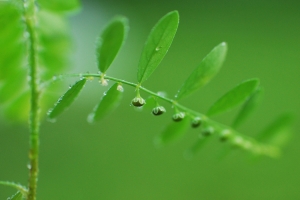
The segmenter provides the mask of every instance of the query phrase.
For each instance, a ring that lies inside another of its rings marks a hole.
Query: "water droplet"
[[[31,165],[29,164],[27,164],[27,168],[30,170],[31,169]]]
[[[154,50],[159,51],[160,49],[160,47],[156,47],[156,49]]]
[[[105,91],[103,94],[104,96],[108,94],[106,93]]]

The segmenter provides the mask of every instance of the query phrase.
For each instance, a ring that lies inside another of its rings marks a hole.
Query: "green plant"
[[[73,102],[88,80],[98,79],[104,86],[108,85],[107,80],[116,82],[106,93],[87,119],[91,122],[100,120],[114,110],[121,101],[124,85],[133,86],[136,91],[136,97],[131,101],[134,106],[151,108],[154,115],[161,115],[167,110],[159,104],[161,100],[170,103],[174,110],[173,120],[160,135],[155,138],[156,145],[163,146],[181,137],[187,130],[190,125],[194,128],[199,128],[200,132],[199,140],[187,152],[187,157],[191,157],[214,135],[218,135],[221,141],[227,141],[230,146],[246,150],[256,155],[264,155],[276,158],[280,153],[280,148],[286,140],[288,135],[286,130],[289,126],[291,119],[290,115],[283,115],[258,136],[255,140],[239,133],[235,130],[251,113],[257,106],[260,100],[262,92],[258,79],[250,79],[238,85],[219,99],[209,110],[205,116],[178,103],[178,101],[200,88],[210,81],[219,70],[225,58],[227,50],[227,43],[222,43],[213,49],[202,61],[183,84],[176,95],[175,99],[168,98],[162,94],[153,92],[143,87],[142,83],[148,79],[165,56],[172,42],[177,30],[179,18],[177,11],[170,12],[161,19],[152,30],[143,49],[138,68],[137,78],[138,84],[105,75],[124,42],[128,31],[128,23],[126,18],[120,17],[113,19],[104,29],[99,38],[96,49],[99,73],[54,75],[61,73],[66,61],[66,56],[69,52],[70,42],[68,38],[64,13],[77,7],[77,2],[72,0],[50,4],[46,1],[40,0],[38,2],[41,8],[37,13],[34,0],[22,2],[17,1],[4,3],[1,7],[1,23],[6,27],[0,33],[2,37],[7,38],[1,45],[6,47],[1,53],[0,77],[3,84],[1,88],[1,103],[20,97],[11,104],[7,104],[7,112],[10,117],[16,113],[23,119],[29,111],[30,127],[30,168],[28,188],[9,182],[0,182],[2,184],[15,187],[18,191],[11,199],[22,199],[22,195],[28,199],[35,199],[38,171],[38,158],[40,113],[39,108],[48,107],[43,98],[40,94],[49,95],[46,91],[53,91],[53,83],[68,77],[76,77],[80,79],[62,96],[48,113],[48,118],[53,121]],[[243,107],[231,127],[213,121],[209,117],[226,112],[244,103]],[[22,88],[27,79],[21,66],[27,59],[29,74],[29,88]],[[30,102],[31,107],[30,111],[20,110],[20,104],[26,104]],[[151,96],[145,100],[141,97],[140,91]],[[12,86],[19,90],[11,90]],[[25,32],[26,38],[22,37]]]

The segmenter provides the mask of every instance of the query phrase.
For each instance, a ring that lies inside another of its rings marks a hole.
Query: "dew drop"
[[[156,47],[156,49],[154,50],[159,51],[160,49],[160,47]]]

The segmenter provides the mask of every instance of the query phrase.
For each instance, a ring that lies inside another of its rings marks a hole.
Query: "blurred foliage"
[[[6,115],[11,121],[27,122],[29,110],[29,88],[27,82],[27,76],[28,72],[27,65],[27,46],[26,41],[28,38],[28,34],[25,29],[24,20],[22,17],[23,10],[22,1],[6,1],[0,2],[0,26],[2,27],[0,31],[1,42],[0,46],[0,102],[5,110]],[[52,78],[53,76],[63,72],[69,64],[69,60],[68,56],[71,52],[71,42],[68,24],[64,13],[55,13],[41,9],[38,13],[36,21],[37,42],[36,49],[38,53],[38,63],[40,67],[41,78],[40,82],[44,82]],[[43,116],[52,103],[53,99],[58,97],[55,91],[60,91],[59,88],[62,84],[51,85],[43,94],[42,110]]]
[[[255,164],[250,164],[236,151],[221,162],[216,162],[214,156],[220,153],[214,148],[224,146],[213,140],[191,163],[181,158],[183,150],[192,144],[198,134],[194,131],[180,143],[165,149],[155,150],[152,143],[153,136],[162,130],[164,124],[160,121],[170,119],[171,111],[161,118],[153,118],[149,112],[135,113],[130,106],[122,106],[118,112],[113,114],[102,122],[91,126],[85,122],[85,116],[107,88],[100,88],[92,84],[74,107],[62,116],[61,120],[54,125],[44,122],[42,126],[41,167],[38,192],[38,199],[57,199],[58,193],[61,199],[197,199],[300,199],[297,184],[300,180],[297,174],[300,149],[298,142],[300,138],[296,134],[280,160],[276,161],[267,159]],[[117,14],[122,14],[131,19],[131,33],[111,73],[117,76],[121,74],[134,81],[139,57],[147,34],[156,20],[166,12],[176,9],[181,13],[180,28],[169,53],[155,73],[156,78],[144,84],[154,90],[164,90],[171,94],[176,94],[174,88],[178,88],[195,66],[212,47],[222,41],[229,43],[229,54],[222,71],[209,86],[183,103],[203,113],[215,99],[241,81],[248,78],[259,77],[265,89],[265,98],[257,114],[253,114],[253,119],[238,129],[252,136],[281,112],[287,110],[293,110],[299,117],[299,75],[300,29],[299,25],[300,15],[298,1],[257,1],[194,1],[133,1],[83,1],[83,13],[73,18],[72,25],[73,34],[76,39],[77,53],[73,58],[74,71],[88,71],[96,69],[93,44],[100,29],[108,19]],[[1,120],[0,125],[1,170],[0,177],[5,180],[19,180],[25,184],[27,180],[27,144],[26,127],[12,126]],[[0,199],[5,199],[14,192],[0,187]],[[234,113],[216,119],[228,123],[233,119]],[[132,97],[126,95],[123,102],[128,105]],[[15,108],[27,108],[22,105],[15,101]],[[298,117],[296,124],[296,133],[300,130]],[[9,51],[1,45],[1,54]],[[9,41],[0,39],[0,43]],[[1,25],[4,18],[0,16]],[[2,80],[1,88],[5,87]],[[195,104],[195,98],[200,100]]]

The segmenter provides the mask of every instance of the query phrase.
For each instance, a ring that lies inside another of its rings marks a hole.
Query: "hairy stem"
[[[245,150],[253,152],[254,154],[270,156],[271,157],[276,157],[281,153],[278,147],[266,144],[261,143],[257,141],[250,137],[243,135],[231,127],[217,122],[209,118],[205,115],[188,108],[180,104],[175,100],[162,96],[150,90],[143,87],[139,84],[134,83],[124,80],[102,74],[92,74],[86,73],[88,74],[70,74],[62,75],[55,77],[50,81],[45,84],[45,86],[49,84],[54,81],[59,80],[66,77],[77,77],[90,79],[97,78],[103,78],[124,84],[132,87],[137,88],[141,91],[143,91],[153,96],[169,103],[176,109],[184,112],[192,118],[199,117],[203,120],[202,121],[209,125],[218,133],[220,138],[222,141],[226,140],[230,140],[233,145],[241,148]]]
[[[29,161],[30,162],[29,167],[29,172],[28,191],[27,200],[35,200],[36,198],[37,183],[38,177],[38,168],[39,146],[39,106],[40,94],[38,86],[37,60],[36,35],[35,28],[36,24],[35,13],[35,0],[23,0],[24,6],[24,16],[26,27],[28,34],[28,47],[29,53],[28,57],[29,73],[29,81],[31,98],[30,105],[29,127],[30,133]]]
[[[25,196],[27,195],[28,191],[26,188],[19,184],[17,184],[13,182],[4,181],[0,181],[0,185],[3,185],[15,188],[16,189],[19,191]]]

